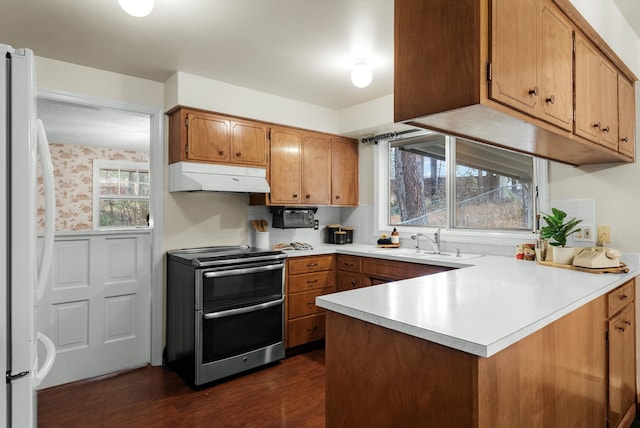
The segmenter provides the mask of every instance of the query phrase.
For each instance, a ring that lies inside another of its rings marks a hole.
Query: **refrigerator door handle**
[[[34,379],[35,387],[39,386],[46,377],[51,369],[55,361],[56,353],[55,345],[50,338],[38,331],[37,336],[37,341],[40,341],[45,346],[46,350],[46,356],[45,360],[41,368],[35,367],[34,370],[35,374]]]
[[[53,171],[48,142],[42,121],[38,118],[37,123],[37,137],[38,147],[42,164],[42,172],[44,188],[45,209],[44,220],[44,232],[42,253],[38,270],[38,275],[36,293],[36,300],[40,300],[44,294],[51,264],[54,243],[55,221],[55,187]]]

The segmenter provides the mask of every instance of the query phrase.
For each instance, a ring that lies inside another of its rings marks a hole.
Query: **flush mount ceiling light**
[[[146,16],[153,10],[154,4],[154,0],[117,0],[122,9],[129,14],[135,17],[142,17]]]
[[[354,85],[359,88],[364,88],[368,86],[371,82],[373,77],[372,71],[367,60],[362,59],[355,61],[354,67],[351,73],[351,80]]]

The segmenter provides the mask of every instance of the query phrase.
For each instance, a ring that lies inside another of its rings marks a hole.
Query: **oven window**
[[[220,360],[281,342],[283,338],[283,303],[276,306],[247,313],[209,320],[203,319],[202,339],[203,343],[202,352],[202,360],[204,364]]]
[[[203,278],[203,310],[232,308],[275,298],[283,295],[283,273],[282,268],[267,270],[262,267],[234,269],[226,272],[235,274],[225,276],[215,276],[208,278],[206,271]]]

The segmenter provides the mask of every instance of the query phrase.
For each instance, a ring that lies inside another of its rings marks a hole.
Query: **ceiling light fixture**
[[[372,71],[367,60],[363,59],[358,59],[360,60],[355,61],[354,67],[351,73],[351,80],[354,86],[360,88],[364,88],[368,86],[371,82],[373,78]]]
[[[122,9],[129,14],[135,17],[142,17],[146,16],[153,10],[154,4],[154,0],[117,0]]]

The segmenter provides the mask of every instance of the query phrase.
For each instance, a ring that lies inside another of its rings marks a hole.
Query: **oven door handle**
[[[226,317],[236,315],[252,312],[276,306],[282,304],[284,301],[284,297],[277,300],[267,302],[260,304],[244,307],[223,311],[204,314],[204,319],[208,320],[213,319],[217,319]]]
[[[274,270],[283,269],[285,265],[281,264],[271,264],[269,265],[247,268],[205,272],[204,275],[205,278],[214,278],[227,276],[238,275],[250,274]]]

